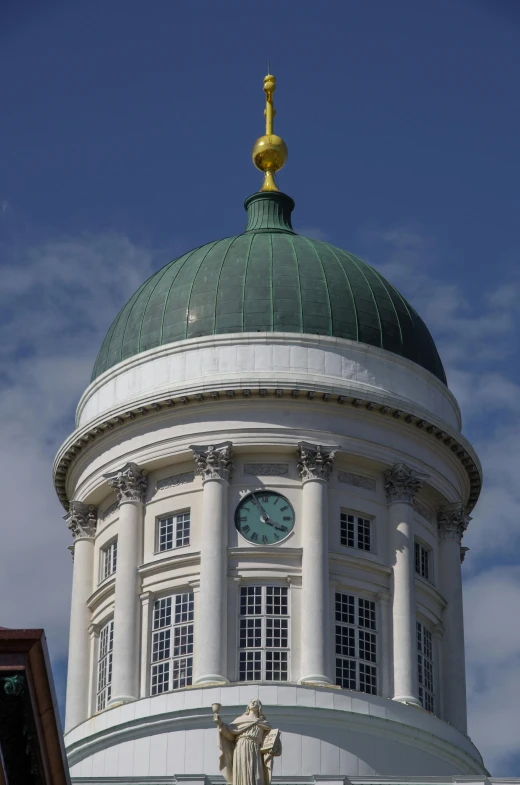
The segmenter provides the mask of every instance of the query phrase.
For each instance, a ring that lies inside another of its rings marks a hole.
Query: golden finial
[[[281,137],[273,133],[274,118],[276,114],[274,107],[273,95],[276,88],[276,78],[268,72],[264,79],[264,91],[266,95],[266,107],[264,113],[266,120],[266,134],[257,139],[253,147],[252,155],[253,163],[257,168],[265,173],[261,191],[278,191],[274,176],[284,165],[288,156],[287,146]]]

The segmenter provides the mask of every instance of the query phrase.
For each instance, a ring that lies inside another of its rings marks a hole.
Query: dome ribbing
[[[291,224],[292,198],[278,192],[258,192],[245,201],[249,222],[243,234],[204,245],[169,263],[146,281],[123,308],[110,327],[95,363],[92,379],[123,360],[158,346],[201,336],[264,331],[333,336],[371,345],[402,356],[418,364],[446,383],[444,369],[433,340],[424,322],[396,289],[373,268],[353,255],[324,242],[294,234]]]

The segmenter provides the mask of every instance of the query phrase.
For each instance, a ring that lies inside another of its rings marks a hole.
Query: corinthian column
[[[326,447],[300,442],[298,446],[298,462],[297,467],[303,484],[302,513],[302,602],[301,625],[301,674],[299,682],[323,685],[331,684],[329,648],[329,599],[328,530],[328,481],[332,473],[334,456],[338,447]]]
[[[94,540],[97,522],[97,512],[94,506],[71,500],[68,514],[65,518],[74,538],[73,557],[74,561],[72,590],[66,706],[66,717],[65,730],[68,731],[88,718],[89,710],[89,674],[91,670],[89,634],[90,612],[87,603],[93,589],[93,572]]]
[[[227,610],[226,594],[227,582],[228,484],[233,469],[231,441],[214,445],[192,446],[197,470],[202,477],[203,487],[201,538],[200,591],[199,593],[194,684],[228,684],[226,660]]]
[[[467,732],[467,716],[464,645],[463,609],[461,566],[461,539],[470,519],[465,513],[463,503],[442,507],[438,511],[439,559],[440,592],[448,603],[443,613],[444,633],[442,644],[443,718],[463,733]]]
[[[385,488],[389,504],[390,541],[393,549],[393,584],[392,607],[393,635],[394,700],[419,706],[418,689],[416,624],[415,576],[413,522],[413,499],[422,486],[424,476],[411,469],[403,463],[398,463],[385,473]]]
[[[142,471],[135,463],[128,463],[121,469],[104,476],[109,485],[116,491],[119,507],[118,554],[115,584],[114,623],[114,633],[111,705],[134,700],[139,697],[139,592],[138,569],[144,519],[144,503],[147,486],[146,472]]]

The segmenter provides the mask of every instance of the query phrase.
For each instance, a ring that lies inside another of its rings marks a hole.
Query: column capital
[[[437,512],[438,535],[441,540],[452,540],[456,541],[460,544],[463,535],[471,519],[465,512],[464,504],[462,502],[440,507]]]
[[[232,454],[232,443],[229,441],[224,442],[212,445],[191,445],[190,448],[193,452],[197,471],[201,475],[203,484],[209,480],[218,480],[218,479],[230,481],[233,469]]]
[[[335,454],[341,449],[336,446],[325,446],[303,442],[297,444],[297,453],[298,459],[297,466],[302,482],[306,482],[310,480],[321,480],[328,482],[333,470]]]
[[[417,493],[421,490],[424,480],[428,475],[415,471],[403,463],[397,463],[392,468],[387,470],[384,475],[385,481],[384,485],[387,497],[390,502],[403,502],[412,504]]]
[[[461,546],[460,551],[460,560],[461,564],[463,563],[465,559],[466,553],[470,550],[469,547],[463,546]]]
[[[147,472],[143,470],[135,463],[129,462],[120,469],[109,473],[104,476],[111,488],[116,492],[118,504],[120,505],[126,502],[137,502],[144,503],[148,483]]]
[[[71,500],[69,507],[69,513],[64,517],[75,541],[79,538],[86,539],[94,539],[97,525],[97,508],[93,505],[89,505],[79,501]]]

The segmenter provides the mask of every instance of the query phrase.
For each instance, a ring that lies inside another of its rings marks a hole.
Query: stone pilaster
[[[111,706],[139,698],[139,673],[140,605],[139,601],[140,583],[138,572],[144,523],[145,500],[148,483],[147,473],[134,463],[129,462],[120,469],[105,475],[108,485],[115,490],[119,506],[118,541],[118,560],[115,579],[114,615],[113,672]]]
[[[437,519],[439,542],[439,589],[447,603],[443,616],[444,635],[442,642],[442,659],[441,663],[443,708],[443,718],[465,734],[467,729],[463,612],[461,564],[462,557],[465,552],[462,548],[461,541],[470,520],[462,502],[439,507]]]
[[[94,538],[96,533],[97,517],[97,510],[94,506],[74,500],[70,502],[69,512],[65,519],[74,538],[73,555],[74,560],[71,605],[71,614],[69,638],[69,650],[66,707],[66,731],[87,720],[89,711],[89,674],[91,670],[89,630],[91,613],[88,606],[88,600],[93,590]]]
[[[419,705],[416,640],[416,613],[414,556],[413,505],[416,494],[421,490],[425,475],[415,471],[403,463],[398,463],[385,472],[385,489],[389,504],[389,524],[393,555],[392,625],[393,633],[393,699],[405,703]]]
[[[197,651],[195,683],[202,685],[227,683],[226,641],[227,619],[227,564],[228,498],[229,481],[233,470],[231,441],[217,444],[191,446],[197,471],[201,475],[203,484],[200,581],[200,586],[197,628]]]
[[[300,442],[297,449],[298,469],[303,484],[302,515],[302,603],[301,638],[301,665],[300,682],[325,686],[331,683],[329,648],[329,610],[328,481],[332,473],[335,454],[339,447],[327,447]]]

